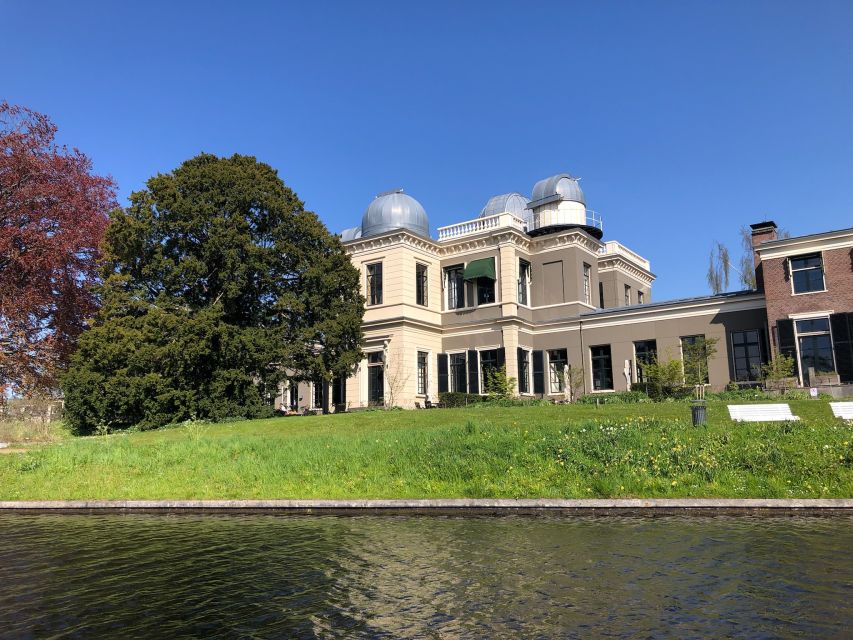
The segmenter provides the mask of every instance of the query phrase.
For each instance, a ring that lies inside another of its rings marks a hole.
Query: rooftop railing
[[[610,255],[620,255],[627,258],[633,262],[641,266],[648,271],[650,271],[650,262],[638,254],[623,245],[617,241],[607,241],[602,248],[599,249],[599,254],[603,256]]]
[[[499,214],[480,218],[438,228],[438,240],[441,241],[451,240],[466,236],[477,234],[494,229],[506,227],[513,228],[523,231],[525,230],[525,224],[524,220],[509,212]]]

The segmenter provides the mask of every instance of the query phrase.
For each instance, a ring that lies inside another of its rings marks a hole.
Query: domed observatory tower
[[[402,189],[380,193],[371,203],[363,215],[360,230],[360,237],[367,237],[379,235],[394,230],[406,229],[422,237],[429,238],[429,223],[427,215],[422,205],[415,199],[404,193]]]
[[[548,234],[571,228],[581,228],[600,241],[603,235],[601,220],[595,213],[586,209],[584,195],[576,178],[568,174],[559,174],[539,181],[533,186],[532,199],[527,206],[526,222],[528,234],[532,236]]]
[[[521,219],[525,219],[528,215],[526,210],[529,202],[527,198],[516,192],[493,196],[495,197],[490,198],[479,214],[479,218],[483,218],[504,213],[510,213]]]

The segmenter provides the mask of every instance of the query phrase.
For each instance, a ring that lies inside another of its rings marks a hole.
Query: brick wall
[[[841,248],[822,251],[826,291],[806,294],[793,295],[790,278],[786,278],[786,258],[776,258],[763,261],[761,266],[767,307],[768,322],[772,329],[776,324],[777,320],[786,318],[791,314],[831,310],[836,313],[845,312],[853,312],[853,248]],[[773,338],[774,353],[777,347]]]

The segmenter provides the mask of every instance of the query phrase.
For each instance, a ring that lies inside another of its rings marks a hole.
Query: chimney
[[[777,239],[777,225],[772,221],[764,221],[750,225],[752,232],[752,243],[755,271],[756,288],[759,292],[764,290],[763,275],[763,270],[760,257],[757,249],[760,244]]]

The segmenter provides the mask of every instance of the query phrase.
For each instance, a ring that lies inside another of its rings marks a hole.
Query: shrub
[[[477,394],[473,394],[458,392],[443,392],[439,394],[439,401],[443,406],[448,408],[463,407],[473,404],[478,404],[486,400],[485,397]]]
[[[591,394],[583,396],[577,400],[577,404],[626,404],[649,403],[653,400],[644,392],[635,390],[622,392],[599,394]]]
[[[489,396],[493,398],[508,398],[512,396],[516,383],[516,379],[507,377],[505,366],[499,369],[486,371],[484,386],[484,392]]]

